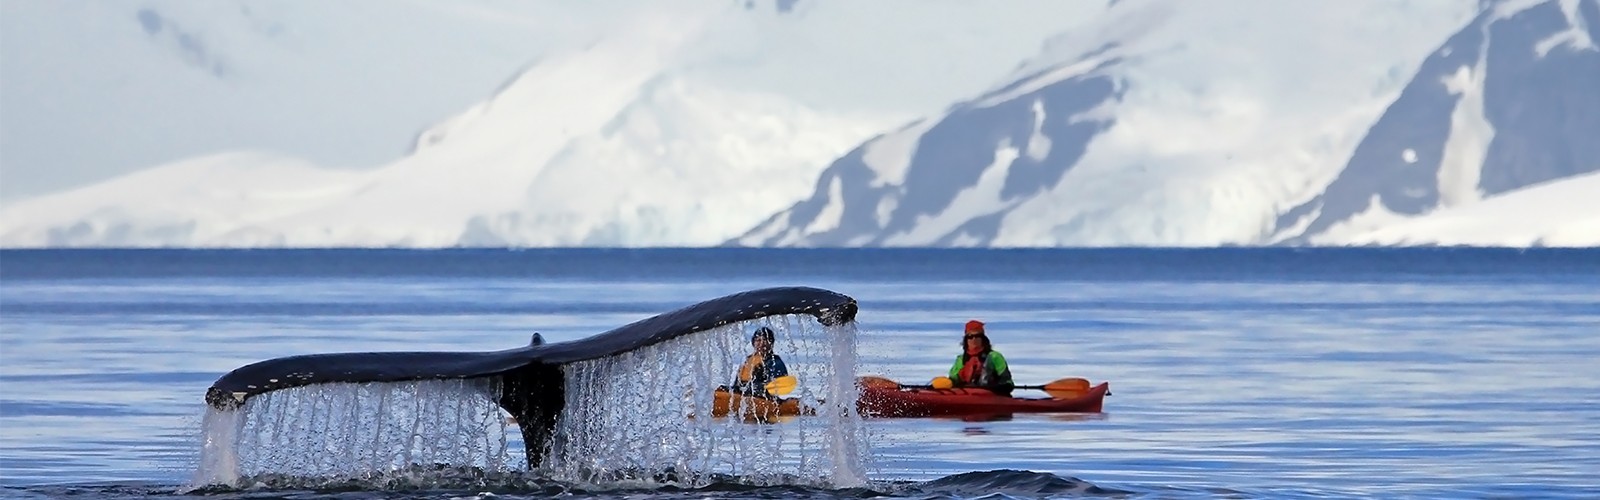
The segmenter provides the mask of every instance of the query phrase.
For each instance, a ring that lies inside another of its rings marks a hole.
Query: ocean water
[[[0,251],[0,496],[16,497],[411,498],[598,496],[681,498],[1096,496],[1171,498],[1595,498],[1600,486],[1600,250],[1391,249],[819,250],[686,249],[570,250],[80,250]],[[258,360],[300,354],[361,351],[488,351],[522,346],[535,331],[550,341],[576,340],[647,317],[729,293],[772,286],[813,286],[851,295],[859,302],[856,348],[860,371],[918,384],[944,372],[956,354],[964,321],[982,319],[1022,385],[1074,376],[1112,383],[1101,414],[1019,415],[1000,420],[870,419],[862,423],[869,440],[866,486],[840,489],[807,484],[753,486],[734,479],[690,487],[658,482],[575,484],[524,475],[433,478],[423,482],[339,482],[194,489],[206,388],[225,372]]]

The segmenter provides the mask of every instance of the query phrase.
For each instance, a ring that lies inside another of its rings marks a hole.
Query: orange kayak
[[[985,415],[1000,415],[1018,413],[1047,413],[1056,412],[1101,413],[1103,401],[1109,390],[1109,382],[1104,382],[1079,393],[1047,398],[1023,398],[1000,395],[986,389],[968,388],[934,389],[862,386],[858,409],[862,415],[872,417],[907,417]]]
[[[762,397],[737,394],[719,388],[714,393],[714,399],[712,413],[714,417],[723,417],[737,412],[745,419],[768,420],[782,416],[814,415],[816,409],[802,406],[798,399],[790,398],[776,400]]]

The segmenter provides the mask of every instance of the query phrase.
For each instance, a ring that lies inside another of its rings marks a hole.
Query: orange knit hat
[[[984,333],[984,323],[977,320],[969,320],[965,326],[965,333]]]

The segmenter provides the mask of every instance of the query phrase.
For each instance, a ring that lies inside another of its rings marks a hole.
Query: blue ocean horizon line
[[[1197,246],[1162,246],[1128,245],[1129,246],[990,247],[879,246],[843,247],[657,246],[632,247],[598,246],[522,247],[508,246],[399,247],[395,246],[358,247],[354,246],[304,247],[123,247],[103,246],[81,247],[0,247],[0,255],[9,254],[57,252],[88,253],[125,252],[159,253],[166,252],[215,253],[290,252],[388,252],[392,253],[565,252],[811,252],[1003,252],[1008,253],[1053,252],[1099,253],[1114,252],[1171,253],[1207,252],[1318,253],[1326,254],[1359,252],[1428,253],[1494,252],[1507,253],[1600,253],[1600,247],[1490,246],[1450,245],[1427,245],[1405,246],[1375,245],[1351,246],[1247,245]]]
[[[623,280],[714,276],[730,278],[854,278],[860,276],[915,281],[934,274],[946,279],[1195,281],[1390,281],[1402,276],[1527,276],[1543,279],[1586,281],[1600,279],[1600,248],[1404,247],[1237,247],[907,248],[752,248],[748,247],[548,248],[471,248],[106,248],[0,249],[0,279],[28,279],[209,276],[220,277],[323,276],[341,277],[454,276],[469,278],[570,278]],[[872,272],[887,267],[898,270],[888,276]]]

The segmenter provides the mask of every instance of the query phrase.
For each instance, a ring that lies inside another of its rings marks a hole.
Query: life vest
[[[990,350],[978,355],[971,355],[964,353],[957,357],[957,362],[960,366],[953,378],[957,385],[986,387],[1011,384],[1010,372],[1003,357],[998,352]]]

